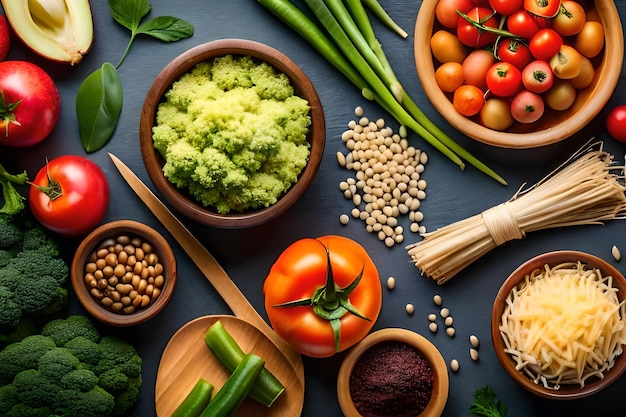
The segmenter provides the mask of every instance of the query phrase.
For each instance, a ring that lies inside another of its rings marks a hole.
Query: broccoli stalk
[[[21,212],[24,208],[24,199],[15,188],[14,184],[23,185],[29,180],[26,171],[16,175],[10,174],[0,163],[0,187],[2,188],[2,192],[4,203],[0,208],[0,213],[15,214]]]

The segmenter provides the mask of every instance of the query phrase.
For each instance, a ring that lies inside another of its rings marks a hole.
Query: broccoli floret
[[[19,321],[22,315],[22,307],[14,301],[14,293],[7,288],[0,285],[0,310],[2,313],[0,316],[0,328],[14,328]]]
[[[74,389],[68,390],[63,390],[59,391],[55,399],[54,408],[58,414],[67,417],[103,417],[112,415],[114,410],[115,404],[113,396],[102,388],[96,386],[87,392],[83,392]]]
[[[76,389],[82,392],[86,392],[94,388],[97,384],[101,385],[100,380],[93,372],[87,369],[76,369],[65,374],[60,380],[60,386],[64,389]]]
[[[88,317],[81,315],[74,315],[63,319],[58,319],[48,322],[42,329],[41,334],[46,337],[50,338],[57,347],[64,347],[71,340],[80,336],[84,337],[96,343],[100,342],[100,334]]]
[[[12,408],[6,415],[6,417],[49,417],[53,416],[49,407],[44,407],[34,408],[27,405],[23,403],[19,403]]]
[[[39,360],[38,369],[41,374],[46,377],[57,381],[68,373],[78,368],[80,363],[79,359],[72,355],[68,349],[64,348],[55,348],[45,353]]]
[[[101,358],[101,349],[99,344],[93,340],[83,336],[78,336],[65,343],[64,347],[70,351],[74,356],[80,360],[82,366],[90,369],[94,366],[97,365]]]
[[[23,232],[17,225],[12,222],[13,216],[4,213],[0,213],[0,249],[7,249],[15,246],[21,242],[23,238]]]
[[[32,369],[28,369],[17,374],[12,384],[17,388],[17,399],[22,403],[34,408],[45,407],[52,403],[60,388],[57,381],[44,375],[39,371]]]
[[[0,340],[5,341],[22,320],[38,320],[66,309],[68,302],[67,282],[69,275],[69,268],[65,261],[60,257],[59,246],[38,223],[24,213],[13,216],[0,215],[0,229],[11,227],[19,231],[19,240],[12,240],[11,245],[0,249]],[[16,304],[20,310],[19,317],[16,311]]]
[[[44,325],[39,335],[29,336],[18,342],[9,345],[0,351],[0,387],[5,386],[0,393],[0,406],[10,410],[0,415],[35,415],[47,408],[46,417],[59,416],[102,417],[124,414],[137,403],[142,380],[141,371],[141,359],[134,347],[121,339],[109,336],[102,337],[87,316],[77,315],[51,321]]]
[[[0,353],[0,384],[7,383],[11,383],[17,374],[25,370],[37,368],[39,360],[45,353],[55,348],[55,344],[50,338],[40,335],[33,335],[25,338],[20,342],[11,344],[4,348]]]
[[[19,403],[19,401],[17,398],[17,388],[12,384],[0,386],[0,415],[6,415],[13,407]]]
[[[123,373],[129,377],[138,377],[141,373],[141,369],[142,361],[134,347],[130,344],[118,338],[110,336],[104,336],[100,343],[101,355],[101,359],[97,367],[100,372],[96,371],[96,375],[111,369],[116,369]]]

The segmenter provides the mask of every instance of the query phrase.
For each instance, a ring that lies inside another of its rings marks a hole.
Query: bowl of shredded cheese
[[[556,251],[539,255],[519,266],[504,282],[497,295],[493,305],[491,331],[495,351],[501,365],[510,376],[525,389],[541,397],[566,400],[589,396],[605,388],[621,376],[626,368],[626,354],[622,351],[626,341],[626,279],[617,269],[607,262],[591,254],[575,251]]]

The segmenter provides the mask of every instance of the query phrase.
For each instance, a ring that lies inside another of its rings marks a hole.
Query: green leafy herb
[[[114,131],[121,112],[123,100],[122,85],[117,70],[111,63],[105,62],[100,68],[88,76],[81,85],[78,91],[76,101],[76,110],[81,140],[85,150],[89,153],[99,150],[108,142]]]
[[[143,18],[152,10],[149,0],[108,0],[110,11],[114,20],[131,31],[131,36],[120,61],[116,66],[106,62],[97,70],[87,77],[79,89],[76,104],[76,110],[81,140],[85,149],[89,153],[94,152],[105,146],[113,134],[117,125],[122,105],[122,88],[120,79],[117,71],[124,61],[136,36],[142,34],[150,36],[165,42],[172,42],[191,37],[194,32],[193,26],[184,20],[168,16],[161,16],[150,19],[142,23]]]
[[[13,215],[19,213],[24,207],[24,199],[15,188],[14,184],[23,185],[28,181],[28,177],[26,171],[16,175],[11,174],[0,164],[0,186],[2,189],[2,194],[4,202],[0,209],[0,213],[5,213]]]
[[[506,417],[507,413],[507,408],[505,404],[496,399],[496,393],[489,385],[476,390],[474,394],[474,403],[470,406],[469,410],[471,417]]]

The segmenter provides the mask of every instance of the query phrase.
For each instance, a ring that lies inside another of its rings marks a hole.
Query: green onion
[[[207,406],[211,400],[211,396],[214,386],[203,378],[199,378],[195,385],[172,414],[170,417],[198,417]]]
[[[223,326],[222,321],[216,321],[208,330],[205,336],[205,343],[222,364],[229,372],[233,372],[246,355],[232,337]],[[285,388],[276,377],[264,367],[254,386],[248,395],[256,401],[268,407],[272,405],[280,395],[284,392]]]
[[[400,102],[397,98],[402,88],[399,82],[394,82],[395,77],[391,71],[384,55],[372,51],[372,46],[368,46],[369,52],[365,52],[367,60],[360,51],[369,43],[379,43],[368,29],[362,30],[356,29],[361,32],[360,36],[354,33],[358,23],[362,29],[368,24],[363,22],[364,17],[362,12],[355,13],[356,21],[354,17],[348,19],[344,14],[345,7],[337,0],[304,0],[331,39],[321,30],[317,24],[288,0],[258,0],[262,5],[299,34],[357,87],[362,91],[363,96],[377,102],[401,124],[412,130],[462,169],[466,166],[463,159],[503,185],[507,184],[504,179],[456,143],[431,121],[427,117],[406,93],[402,93]],[[356,10],[357,6],[348,4],[352,10]],[[334,15],[331,9],[340,17]]]
[[[380,21],[399,35],[403,38],[407,38],[409,36],[404,29],[403,29],[393,20],[382,6],[377,0],[361,0],[373,13]]]
[[[265,362],[261,357],[248,353],[238,365],[199,417],[233,417],[254,385],[264,366]]]

